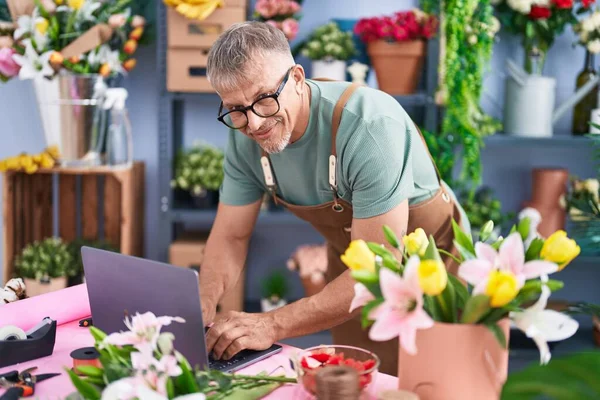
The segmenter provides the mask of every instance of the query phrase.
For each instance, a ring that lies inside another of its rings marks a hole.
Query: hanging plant
[[[499,29],[499,22],[493,15],[493,9],[489,0],[445,0],[441,2],[429,0],[422,0],[423,11],[440,13],[441,29],[441,50],[439,73],[440,79],[436,102],[446,108],[440,136],[452,138],[455,146],[461,148],[463,154],[458,157],[463,159],[459,180],[471,182],[475,188],[481,181],[480,149],[483,144],[483,138],[496,132],[502,128],[500,122],[485,113],[480,105],[483,77],[491,57],[494,38]]]

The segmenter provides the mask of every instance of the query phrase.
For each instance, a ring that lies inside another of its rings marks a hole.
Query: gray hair
[[[248,79],[247,71],[255,64],[251,63],[258,58],[263,58],[269,55],[279,54],[290,59],[290,63],[294,64],[294,59],[291,53],[289,42],[282,31],[267,23],[255,21],[246,21],[233,25],[221,34],[211,47],[208,55],[207,66],[207,77],[212,86],[217,90],[233,90]]]

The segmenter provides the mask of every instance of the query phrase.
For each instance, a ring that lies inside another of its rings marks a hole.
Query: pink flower
[[[186,321],[179,317],[167,317],[169,316],[156,317],[152,312],[147,312],[143,314],[138,313],[130,320],[126,319],[125,324],[130,331],[109,334],[104,340],[104,343],[117,346],[132,345],[142,351],[155,350],[160,332],[162,326],[167,326],[174,322],[178,322],[182,323]]]
[[[281,29],[285,35],[290,41],[294,39],[297,35],[299,30],[299,26],[298,21],[292,18],[287,18],[282,22],[282,26]]]
[[[373,295],[367,288],[367,287],[360,283],[356,283],[354,286],[355,294],[350,307],[349,312],[351,312],[358,308],[363,306],[376,298]]]
[[[386,341],[399,336],[401,347],[408,353],[413,355],[417,353],[416,342],[416,330],[421,329],[427,329],[432,327],[434,323],[432,319],[423,309],[423,292],[419,285],[417,270],[421,260],[418,256],[412,256],[408,261],[402,277],[386,268],[380,268],[380,284],[384,300],[382,304],[371,311],[369,318],[376,321],[370,330],[369,335],[370,339],[376,341]]]
[[[19,74],[20,68],[19,64],[17,64],[13,58],[13,55],[16,54],[15,50],[8,47],[4,47],[0,49],[0,73],[7,78],[11,78]]]
[[[121,14],[110,15],[108,22],[109,26],[113,28],[119,28],[125,25],[127,19],[126,19],[125,15]]]
[[[280,23],[276,22],[278,21],[273,20],[269,20],[267,21],[266,22],[266,23],[278,29],[281,29]]]
[[[146,23],[146,21],[144,17],[137,15],[135,15],[132,20],[132,22],[131,24],[133,28],[144,27]]]
[[[519,233],[515,232],[507,237],[502,243],[498,252],[488,244],[479,242],[475,244],[476,259],[466,261],[459,267],[458,274],[462,279],[475,286],[472,294],[479,294],[484,292],[487,285],[490,273],[496,269],[511,272],[516,276],[519,289],[523,286],[526,280],[537,278],[541,276],[556,272],[559,267],[555,264],[550,262],[537,260],[531,261],[525,263],[525,252],[523,242]]]
[[[288,1],[287,10],[287,14],[293,15],[300,11],[301,7],[296,1],[290,1],[292,0]]]
[[[271,18],[277,14],[279,8],[279,4],[273,0],[258,0],[256,4],[255,9],[263,18],[267,19]]]

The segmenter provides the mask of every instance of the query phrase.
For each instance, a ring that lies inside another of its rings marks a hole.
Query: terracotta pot
[[[508,349],[501,347],[496,338],[488,328],[482,325],[436,323],[432,328],[417,331],[416,343],[418,352],[413,356],[406,353],[400,347],[398,372],[399,389],[415,393],[422,400],[498,399],[508,373]],[[506,319],[499,322],[508,342],[510,330],[510,321]]]
[[[388,42],[381,40],[373,42],[367,44],[367,51],[376,74],[379,89],[393,95],[398,95],[411,94],[415,92],[421,76],[424,62],[426,45],[425,41],[418,40],[403,42]]]
[[[532,174],[532,202],[542,207],[553,209],[560,206],[560,197],[566,193],[569,174],[567,169],[554,169],[534,168]]]
[[[25,277],[24,281],[26,288],[26,293],[28,297],[32,297],[59,290],[63,289],[67,287],[67,277],[61,277],[57,278],[53,278],[48,282],[43,282],[38,280],[26,278]]]

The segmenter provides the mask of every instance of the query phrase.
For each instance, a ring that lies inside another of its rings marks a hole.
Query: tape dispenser
[[[46,317],[39,323],[29,330],[25,331],[15,326],[8,326],[0,327],[0,368],[52,355],[54,348],[56,338],[57,322],[48,317]]]

